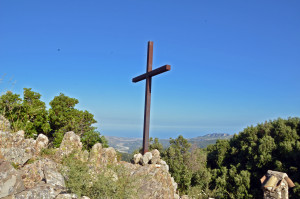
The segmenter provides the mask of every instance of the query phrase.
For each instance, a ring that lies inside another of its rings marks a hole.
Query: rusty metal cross
[[[158,68],[154,70],[152,70],[153,55],[153,42],[149,40],[148,44],[147,65],[146,73],[143,74],[132,79],[132,82],[136,83],[142,80],[146,79],[145,100],[144,120],[143,137],[143,153],[144,155],[147,151],[148,153],[149,143],[149,133],[150,113],[151,93],[151,85],[152,77],[159,74],[170,70],[171,69],[171,65],[165,65]]]

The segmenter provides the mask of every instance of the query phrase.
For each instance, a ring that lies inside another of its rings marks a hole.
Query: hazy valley
[[[136,149],[142,147],[142,138],[131,138],[123,137],[109,136],[105,136],[105,137],[108,141],[109,146],[111,146],[120,152],[125,153],[131,153]],[[213,134],[209,134],[192,138],[187,138],[188,142],[192,144],[192,146],[196,146],[200,148],[204,148],[208,145],[211,144],[215,144],[218,139],[229,139],[233,137],[233,135],[230,135],[226,133],[211,133]],[[167,148],[170,146],[169,141],[169,139],[159,139],[159,142],[164,146],[162,147]]]

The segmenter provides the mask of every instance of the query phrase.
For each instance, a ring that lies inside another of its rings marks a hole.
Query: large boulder
[[[15,199],[55,199],[58,194],[62,191],[61,189],[48,184],[42,183],[38,184],[40,185],[34,187],[30,189],[27,189],[24,191],[15,195]]]
[[[146,152],[140,160],[140,164],[145,165],[149,163],[149,162],[152,158],[152,153],[150,152]]]
[[[124,167],[130,171],[131,176],[135,178],[137,182],[138,190],[138,197],[136,198],[147,199],[162,198],[179,199],[179,195],[176,192],[177,188],[177,184],[171,176],[169,172],[169,168],[165,161],[160,158],[160,154],[158,150],[154,150],[146,153],[144,155],[140,154],[135,154],[132,161],[133,164],[126,163],[124,162],[120,162]]]
[[[117,161],[117,155],[115,149],[111,147],[107,148],[103,148],[102,150],[102,154],[101,163],[105,165],[110,164],[116,163]]]
[[[50,168],[52,167],[45,166],[44,168],[44,172],[46,183],[54,186],[58,186],[62,188],[63,190],[65,187],[65,183],[64,178],[60,172],[56,171],[57,170]]]
[[[89,162],[93,164],[97,167],[105,166],[108,164],[112,164],[117,162],[117,155],[115,149],[111,147],[107,148],[102,148],[102,147],[101,143],[96,143],[92,148],[90,152],[89,158]]]
[[[66,133],[65,134],[59,149],[57,152],[58,157],[61,158],[70,154],[73,152],[77,152],[81,151],[82,147],[82,144],[80,140],[80,136],[76,135],[73,131],[70,131]]]
[[[146,199],[167,198],[172,199],[179,198],[179,197],[176,193],[177,185],[176,183],[169,173],[165,168],[166,167],[159,167],[158,165],[154,164],[147,164],[143,166],[136,164],[122,163],[128,166],[124,166],[129,169],[130,172],[131,170],[131,175],[137,180],[138,192],[138,197],[136,198]]]
[[[152,151],[151,152],[152,155],[151,164],[156,164],[160,159],[160,152],[156,149]]]
[[[60,169],[60,165],[49,159],[43,158],[44,159],[37,160],[32,163],[33,164],[28,164],[21,168],[20,170],[22,173],[22,177],[25,187],[28,189],[32,188],[36,186],[42,182],[44,182],[48,184],[61,189],[65,189],[65,182],[63,177],[59,171]]]
[[[36,152],[36,154],[39,154],[40,153],[42,149],[46,148],[49,142],[49,141],[48,137],[42,134],[39,134],[36,140],[35,146]]]
[[[21,130],[21,131],[10,133],[11,132],[6,132],[0,131],[0,148],[6,148],[17,147],[21,148],[20,147],[24,148],[24,133],[25,135],[24,131]],[[27,145],[26,147],[28,147]]]
[[[31,164],[28,164],[21,168],[20,170],[22,173],[22,177],[24,184],[26,188],[32,188],[37,184],[43,180],[45,178],[44,171],[43,166],[44,168],[44,163],[42,160],[38,160]]]
[[[24,190],[25,189],[20,172],[13,168],[13,166],[9,162],[2,160],[0,160],[0,198],[8,196],[13,194],[18,193]]]
[[[100,165],[100,160],[102,156],[102,147],[101,143],[96,143],[92,148],[89,155],[89,158],[88,162],[89,162],[96,165]]]
[[[35,150],[36,141],[33,139],[25,139],[24,136],[24,131],[19,131],[15,133],[5,132],[1,132],[0,130],[0,158],[14,163],[18,165],[23,165],[36,154],[36,148]]]
[[[140,153],[136,154],[134,154],[132,161],[133,164],[137,164],[141,161],[139,160],[144,156]]]
[[[2,148],[1,147],[0,152],[6,161],[12,162],[17,165],[22,165],[27,162],[27,161],[33,157],[33,155],[24,149],[15,147],[11,147],[13,148]]]

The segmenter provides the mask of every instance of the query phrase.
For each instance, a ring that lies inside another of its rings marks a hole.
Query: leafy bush
[[[88,164],[74,158],[75,156],[71,155],[62,161],[65,169],[62,171],[66,177],[66,186],[70,192],[75,193],[79,196],[87,196],[93,199],[109,198],[113,199],[126,198],[136,198],[137,192],[135,183],[136,181],[124,167],[119,165],[112,165],[106,168],[103,168],[96,173],[89,169]]]
[[[54,147],[59,147],[66,132],[73,131],[82,138],[83,147],[88,150],[96,143],[101,142],[103,147],[108,147],[108,143],[104,136],[100,136],[100,133],[96,131],[96,127],[91,126],[96,122],[94,115],[86,111],[82,111],[75,108],[75,105],[79,103],[77,99],[68,97],[61,93],[59,96],[55,96],[53,100],[50,103],[51,108],[47,112],[45,103],[40,100],[41,96],[40,94],[31,90],[31,88],[24,88],[24,96],[22,100],[20,96],[9,91],[0,96],[0,114],[7,118],[11,124],[12,131],[25,130],[25,138],[36,138],[38,134],[42,133],[48,136]]]
[[[43,133],[47,135],[51,131],[50,126],[48,122],[48,113],[46,109],[45,103],[40,100],[41,95],[33,91],[29,88],[24,88],[24,96],[22,101],[19,94],[13,94],[10,90],[0,97],[0,112],[10,121],[13,131],[24,130],[26,138],[32,138],[37,137],[38,134]]]
[[[100,136],[100,133],[96,131],[89,131],[84,133],[81,139],[81,141],[83,144],[83,148],[87,150],[90,150],[94,145],[94,144],[98,143],[102,143],[102,147],[104,148],[108,148],[108,142],[104,136]]]

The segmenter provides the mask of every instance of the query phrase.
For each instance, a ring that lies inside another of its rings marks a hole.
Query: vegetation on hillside
[[[59,147],[65,133],[69,131],[73,131],[80,136],[84,146],[84,148],[89,150],[94,144],[98,142],[102,143],[104,147],[108,146],[106,139],[92,126],[96,121],[93,115],[87,111],[78,110],[74,106],[80,102],[77,99],[68,97],[61,93],[59,96],[55,96],[53,100],[49,103],[51,108],[47,111],[45,103],[40,100],[41,94],[33,91],[29,88],[24,88],[23,99],[21,98],[19,94],[15,94],[9,91],[0,96],[0,113],[10,121],[13,131],[24,130],[26,138],[36,138],[41,133],[47,135],[51,140],[54,147]]]
[[[212,175],[211,186],[217,190],[217,195],[223,198],[257,198],[262,195],[261,186],[259,180],[268,170],[274,170],[287,173],[292,180],[296,182],[296,186],[293,190],[291,195],[296,198],[300,198],[299,185],[300,179],[300,175],[299,171],[300,167],[300,118],[290,118],[286,120],[280,119],[272,121],[266,122],[253,126],[247,128],[242,132],[235,136],[230,140],[220,140],[214,145],[208,147],[207,163]]]
[[[196,198],[206,198],[208,195],[217,198],[262,198],[263,195],[259,179],[269,170],[274,170],[287,173],[296,185],[290,192],[291,198],[300,198],[300,171],[300,118],[290,118],[286,120],[282,119],[261,123],[256,126],[248,127],[238,134],[229,140],[218,140],[216,144],[208,146],[206,149],[193,148],[192,150],[186,140],[181,136],[174,140],[170,140],[171,146],[166,150],[162,151],[162,158],[167,162],[170,167],[170,171],[175,180],[178,184],[179,192],[186,193]]]

